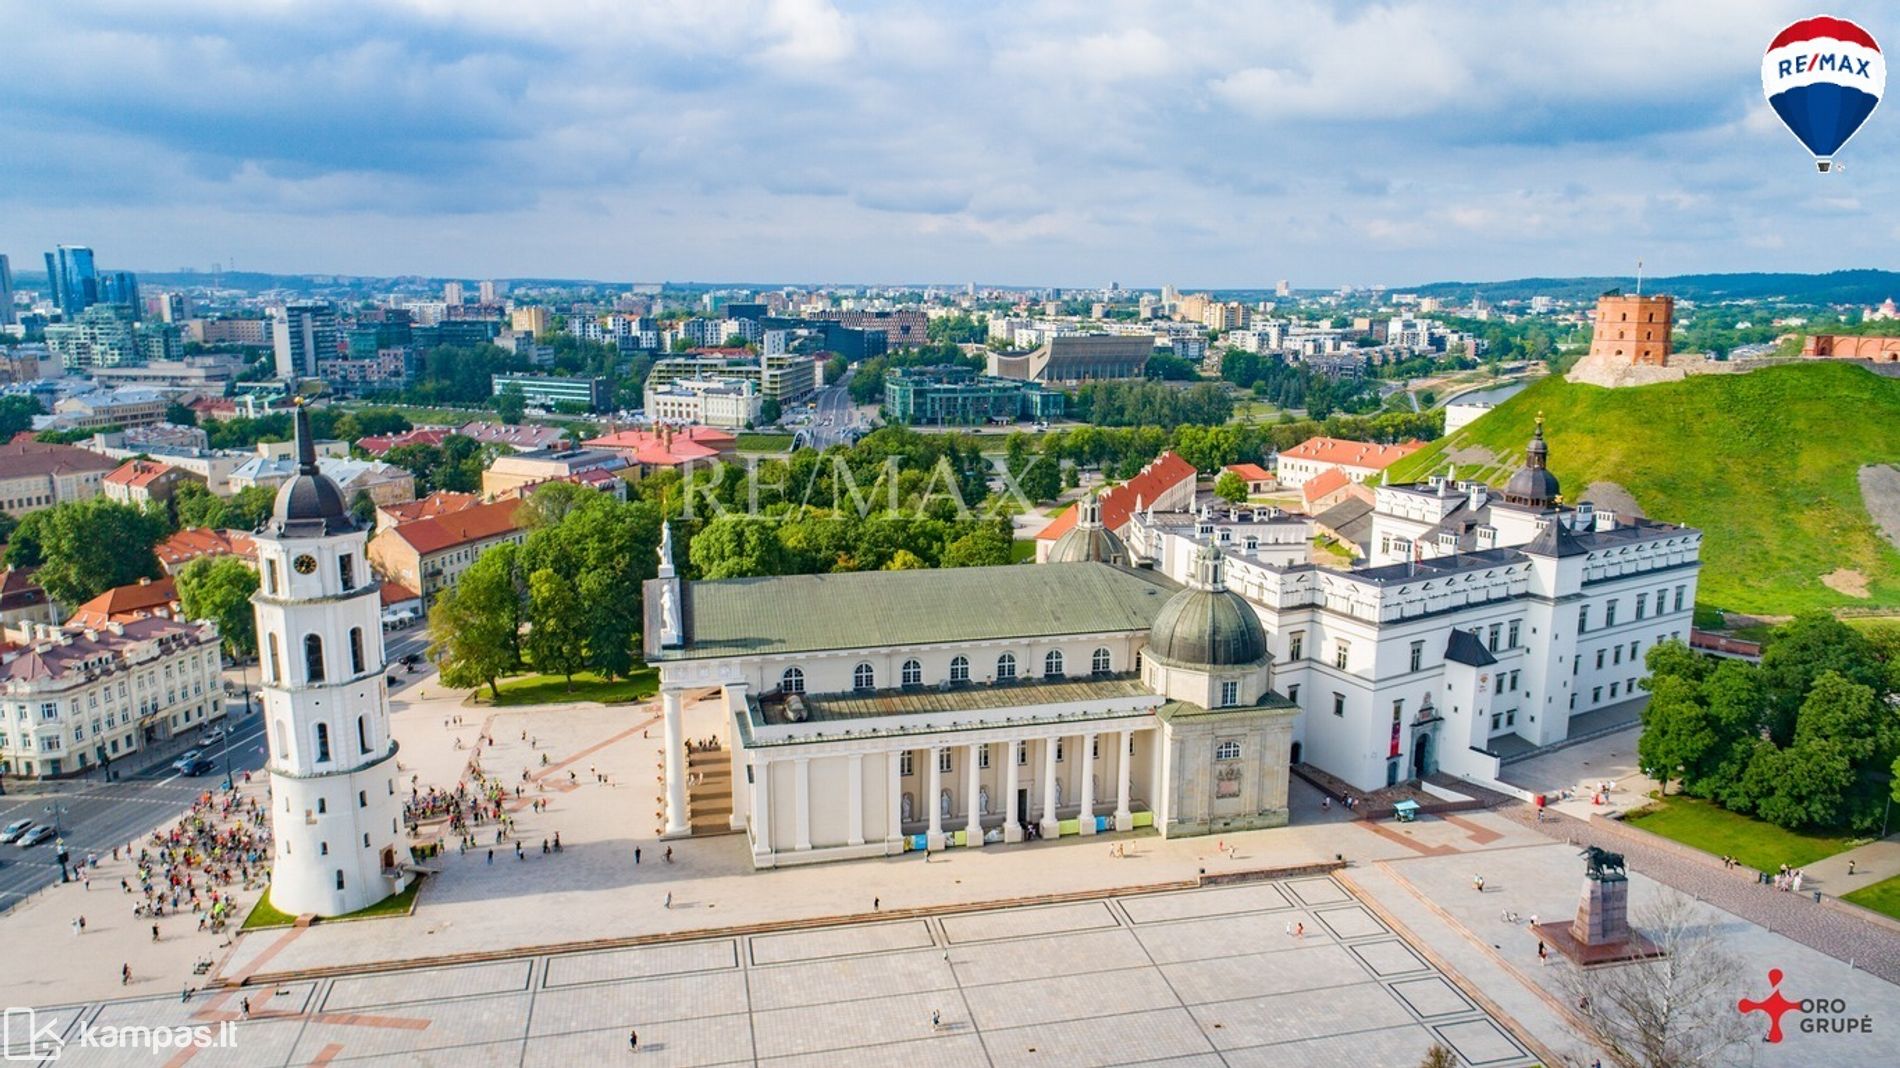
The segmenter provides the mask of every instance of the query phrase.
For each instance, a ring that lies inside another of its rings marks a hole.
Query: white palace
[[[1495,781],[1501,757],[1564,740],[1575,717],[1631,711],[1646,651],[1659,641],[1686,638],[1699,563],[1699,531],[1560,504],[1540,426],[1526,462],[1498,499],[1479,486],[1446,480],[1378,487],[1371,567],[1343,571],[1294,560],[1275,528],[1306,529],[1278,514],[1136,511],[1111,531],[1093,497],[1039,565],[685,581],[674,572],[669,531],[658,576],[646,586],[646,658],[660,669],[666,737],[666,834],[689,834],[682,713],[688,693],[713,694],[723,705],[734,757],[731,828],[746,832],[758,867],[1151,827],[1169,837],[1285,824],[1290,763],[1306,762],[1367,790],[1441,771],[1480,782]]]

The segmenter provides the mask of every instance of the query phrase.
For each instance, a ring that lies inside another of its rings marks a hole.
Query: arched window
[[[1044,678],[1054,678],[1061,677],[1064,673],[1064,657],[1060,650],[1052,650],[1045,654],[1043,669]]]
[[[1006,652],[998,657],[996,668],[996,677],[997,681],[1015,680],[1017,671],[1017,662],[1013,653]]]
[[[868,663],[861,663],[854,668],[853,677],[853,685],[855,690],[862,691],[868,691],[875,688],[875,674],[872,665]]]
[[[781,679],[781,691],[790,694],[803,693],[805,689],[805,678],[801,669],[795,667],[784,670]]]
[[[352,673],[358,675],[364,673],[365,669],[363,634],[361,628],[352,628],[349,634],[350,651],[352,666]]]
[[[368,734],[366,717],[358,715],[356,722],[360,753],[367,754],[371,751]]]
[[[330,741],[327,723],[318,723],[315,728],[316,752],[315,761],[320,762],[326,762],[330,760]]]
[[[281,659],[278,635],[275,631],[268,633],[269,671],[269,681],[276,683],[282,681]]]
[[[304,650],[306,661],[306,681],[310,683],[319,683],[325,680],[325,669],[321,636],[314,634],[307,634],[304,641]]]
[[[1232,740],[1220,742],[1215,751],[1215,759],[1219,761],[1231,761],[1238,760],[1241,755],[1241,748],[1239,742]]]
[[[1104,647],[1096,649],[1092,655],[1092,671],[1096,674],[1109,674],[1112,670],[1112,659],[1110,650]]]
[[[967,657],[959,655],[951,659],[949,676],[952,683],[965,683],[969,681],[970,675],[969,661]]]
[[[901,685],[907,687],[922,686],[922,670],[920,662],[915,659],[907,659],[901,667]]]

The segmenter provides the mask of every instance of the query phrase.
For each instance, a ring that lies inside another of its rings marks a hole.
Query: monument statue
[[[1585,881],[1575,917],[1571,921],[1537,924],[1532,933],[1563,955],[1584,966],[1653,957],[1660,954],[1655,945],[1631,928],[1628,918],[1628,881],[1624,855],[1591,845],[1578,854],[1586,860]]]

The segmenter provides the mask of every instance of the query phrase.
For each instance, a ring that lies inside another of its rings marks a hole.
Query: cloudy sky
[[[588,277],[622,280],[901,281],[1212,286],[1321,285],[1627,272],[1640,256],[1652,273],[1896,266],[1900,116],[1880,111],[1823,177],[1761,98],[1759,56],[1781,25],[1813,12],[1813,1],[1518,3],[1113,2],[832,3],[827,0],[199,0],[65,0],[7,5],[0,48],[0,250],[28,268],[55,242],[92,244],[103,266],[156,270],[216,263],[277,272]],[[1890,43],[1900,43],[1900,11],[1861,0],[1830,5]]]

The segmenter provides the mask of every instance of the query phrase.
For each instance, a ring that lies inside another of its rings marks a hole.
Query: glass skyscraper
[[[54,303],[69,322],[86,308],[100,301],[99,286],[92,250],[86,246],[60,245],[56,250],[45,254],[45,261]]]

